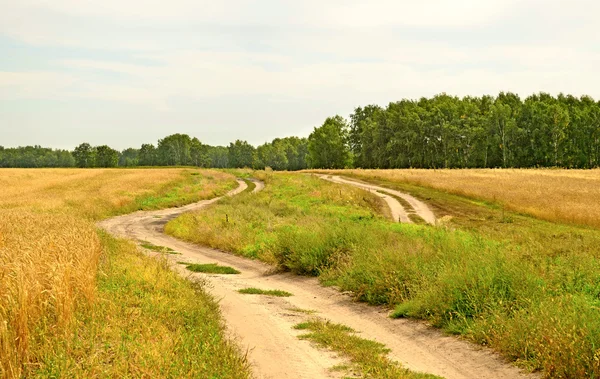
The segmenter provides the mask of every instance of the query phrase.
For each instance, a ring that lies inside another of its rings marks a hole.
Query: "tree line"
[[[450,168],[546,167],[591,168],[600,167],[600,103],[587,96],[577,97],[561,94],[556,97],[543,93],[532,95],[523,100],[514,93],[501,93],[497,96],[467,97],[461,98],[444,94],[417,100],[403,100],[391,103],[386,107],[371,105],[356,108],[348,119],[339,116],[329,117],[306,138],[292,137],[280,138],[256,147],[240,139],[225,146],[211,146],[185,134],[174,134],[158,140],[157,144],[144,144],[139,148],[129,148],[119,152],[106,145],[98,146],[82,143],[72,151],[56,150],[34,146],[0,149],[0,167],[125,167],[148,166],[190,166],[220,168],[234,168],[249,167],[257,169],[298,170],[309,168]]]
[[[88,143],[81,143],[73,151],[57,150],[35,146],[8,148],[0,147],[0,167],[8,168],[13,167],[77,167],[84,168],[105,167],[178,166],[192,166],[210,168],[238,168],[249,167],[259,169],[270,167],[277,170],[298,170],[307,168],[306,160],[308,140],[304,138],[293,137],[285,138],[277,138],[271,142],[255,147],[246,141],[238,140],[226,146],[212,146],[201,143],[199,139],[185,134],[174,134],[158,140],[157,144],[142,144],[140,148],[128,148],[122,151],[118,151],[106,145],[93,146]]]

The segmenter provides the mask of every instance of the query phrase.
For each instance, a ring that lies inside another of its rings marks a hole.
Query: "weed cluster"
[[[243,288],[245,289],[241,289],[237,292],[244,294],[254,294],[270,296],[281,297],[288,297],[292,296],[292,294],[286,291],[280,290],[266,290],[255,288]]]
[[[463,335],[479,343],[492,346],[510,358],[531,369],[543,369],[548,377],[599,377],[600,334],[600,231],[552,223],[504,210],[502,220],[497,205],[476,202],[430,189],[410,188],[423,199],[430,198],[437,213],[448,210],[451,217],[440,227],[391,223],[376,213],[378,205],[372,194],[320,180],[307,175],[273,174],[266,189],[257,195],[229,199],[201,213],[185,215],[167,224],[167,231],[175,236],[270,262],[295,273],[320,276],[323,282],[351,291],[361,301],[395,307],[394,316],[423,318],[450,332]],[[229,215],[230,223],[222,223],[225,214]]]
[[[318,318],[295,325],[296,329],[309,331],[298,338],[310,340],[321,346],[340,353],[351,361],[352,367],[336,367],[341,371],[358,371],[361,377],[383,379],[435,379],[440,377],[434,375],[418,373],[403,368],[397,363],[392,361],[387,358],[388,349],[380,343],[357,336],[355,331],[345,325],[335,324]]]
[[[177,263],[185,265],[188,270],[194,272],[201,273],[224,274],[240,274],[240,271],[228,266],[221,266],[215,263],[211,264],[195,264],[183,262],[179,262]]]

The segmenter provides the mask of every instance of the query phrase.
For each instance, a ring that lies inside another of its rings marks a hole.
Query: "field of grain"
[[[554,169],[550,170],[518,169],[485,169],[451,170],[398,169],[390,170],[370,170],[354,169],[352,170],[319,170],[319,172],[346,175],[361,179],[372,179],[426,186],[456,194],[499,203],[508,209],[532,215],[550,221],[559,221],[600,227],[600,170],[574,170]]]
[[[93,325],[100,305],[106,311],[108,303],[98,304],[109,300],[98,294],[99,267],[102,281],[110,280],[118,282],[124,272],[132,272],[131,264],[141,268],[149,264],[129,251],[130,263],[118,261],[124,257],[117,253],[108,263],[107,244],[114,244],[109,237],[98,235],[94,222],[108,216],[135,210],[170,206],[211,197],[224,193],[236,185],[233,175],[209,170],[168,169],[137,170],[29,169],[2,169],[0,173],[0,378],[14,378],[28,376],[68,376],[81,369],[76,359],[69,362],[69,356],[87,357],[92,350],[102,348],[92,343],[88,350],[74,351],[86,341],[69,344],[85,333],[85,319]],[[152,282],[168,276],[167,271],[156,273],[157,268],[150,268]],[[113,314],[104,316],[113,321],[131,317],[118,310]],[[92,372],[108,362],[94,362],[87,368]],[[107,357],[118,370],[118,361],[128,356],[116,357]],[[146,315],[145,325],[151,325],[152,317]],[[121,375],[129,375],[131,371],[115,371]],[[97,332],[111,325],[104,322]],[[175,279],[164,279],[168,283],[178,283]],[[132,248],[123,245],[122,253]],[[197,297],[192,290],[188,297]],[[120,331],[115,338],[122,339]],[[90,334],[91,341],[98,337]]]

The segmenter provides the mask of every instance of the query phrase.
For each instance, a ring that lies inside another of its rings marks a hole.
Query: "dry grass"
[[[550,221],[559,221],[600,227],[600,170],[498,169],[450,170],[401,169],[393,170],[358,170],[318,170],[325,173],[352,175],[357,178],[374,179],[413,184],[443,190],[451,193],[499,203],[508,209],[532,215]]]
[[[41,346],[73,334],[74,315],[90,307],[96,298],[98,265],[102,252],[102,245],[93,222],[107,216],[140,208],[170,205],[172,189],[177,188],[177,197],[192,200],[211,197],[218,193],[223,193],[234,185],[233,176],[217,171],[176,169],[131,170],[30,169],[1,169],[0,174],[0,378],[15,378],[25,376],[38,369],[44,353],[40,353]]]
[[[233,175],[211,170],[165,169],[11,169],[0,169],[0,209],[27,209],[38,212],[45,212],[73,214],[94,220],[98,220],[115,214],[129,212],[141,207],[139,199],[165,194],[167,190],[182,182],[182,174],[198,173],[197,178],[208,178],[199,186],[195,186],[190,182],[184,182],[180,189],[181,194],[194,195],[193,201],[212,197],[223,189],[223,183],[229,180],[234,187]]]

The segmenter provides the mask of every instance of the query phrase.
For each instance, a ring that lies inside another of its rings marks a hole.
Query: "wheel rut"
[[[179,208],[133,213],[102,221],[99,226],[116,236],[138,241],[147,241],[156,245],[169,247],[182,255],[167,255],[171,267],[187,279],[204,281],[209,292],[218,300],[228,333],[248,355],[255,378],[337,378],[342,375],[329,369],[344,362],[334,354],[314,347],[309,342],[296,338],[301,332],[292,329],[293,325],[306,320],[309,316],[296,310],[314,310],[316,316],[347,325],[360,332],[361,336],[385,344],[391,351],[389,356],[409,369],[439,375],[450,379],[485,378],[524,378],[538,376],[523,373],[517,368],[505,362],[492,351],[446,335],[422,322],[402,319],[394,320],[389,318],[387,309],[354,302],[350,296],[335,289],[321,286],[316,278],[303,277],[287,273],[273,273],[273,267],[260,262],[178,240],[163,233],[165,223],[185,212],[200,210],[219,200],[211,199]],[[233,267],[240,271],[241,275],[220,275],[191,273],[176,261],[195,263],[216,263]],[[247,287],[284,290],[292,293],[293,297],[283,298],[239,294],[238,290]],[[237,188],[225,196],[234,196],[247,188],[246,184],[240,180]],[[264,185],[258,183],[254,191],[260,191]]]
[[[408,214],[414,213],[419,216],[427,223],[432,225],[436,225],[436,218],[434,214],[425,203],[410,195],[399,191],[367,183],[351,180],[340,176],[332,175],[317,175],[322,179],[330,181],[335,183],[349,185],[363,189],[372,192],[383,199],[390,208],[394,221],[405,223],[413,223]],[[397,198],[401,199],[409,206],[405,207]]]

